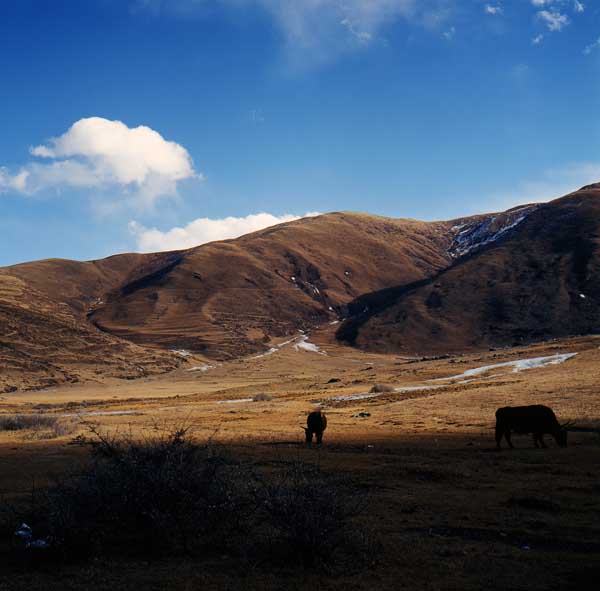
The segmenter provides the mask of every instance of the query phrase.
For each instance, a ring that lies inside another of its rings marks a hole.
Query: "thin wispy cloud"
[[[531,4],[537,9],[536,15],[538,20],[551,32],[560,32],[572,22],[570,14],[576,16],[580,15],[585,12],[585,5],[578,0],[531,0]]]
[[[428,12],[429,1],[421,2],[414,0],[372,0],[368,2],[361,0],[302,0],[295,2],[283,2],[279,0],[241,0],[257,4],[274,20],[282,34],[286,58],[289,64],[296,68],[303,69],[326,64],[349,52],[363,49],[381,40],[382,30],[400,20],[416,23]]]
[[[301,216],[287,214],[279,216],[267,213],[252,214],[244,217],[236,217],[232,216],[219,219],[203,218],[196,219],[182,227],[175,227],[165,231],[154,228],[147,228],[136,221],[129,222],[129,230],[136,240],[137,247],[140,252],[152,252],[184,249],[219,240],[231,239],[281,223],[294,221],[306,217],[313,217],[321,214],[315,212],[311,212]]]
[[[442,33],[442,35],[446,40],[450,41],[454,39],[456,35],[456,28],[452,26],[447,30]]]
[[[528,203],[545,202],[570,193],[586,185],[598,182],[600,178],[600,162],[574,162],[564,166],[546,169],[534,177],[518,183],[515,190],[504,192],[494,192],[487,195],[481,210],[474,211],[473,213],[480,213],[491,208],[500,210]]]
[[[0,168],[0,192],[14,191],[26,195],[68,189],[109,190],[136,204],[140,208],[151,206],[158,198],[176,195],[178,183],[186,179],[203,179],[201,174],[196,173],[191,156],[183,146],[163,138],[157,131],[145,126],[131,128],[119,121],[111,121],[97,116],[78,120],[63,134],[30,149],[32,160],[11,173],[7,168]]]
[[[584,55],[589,55],[594,51],[600,48],[600,38],[597,39],[597,40],[585,47],[583,51]]]
[[[385,41],[383,29],[401,21],[426,29],[441,31],[448,26],[453,10],[453,0],[299,0],[292,1],[278,0],[219,0],[212,4],[206,0],[136,0],[133,5],[136,12],[144,11],[157,16],[163,14],[187,14],[191,11],[202,12],[215,5],[240,10],[259,9],[274,21],[280,33],[288,63],[298,67],[311,67],[329,63],[346,53],[363,49],[376,43]]]
[[[272,20],[280,33],[287,65],[299,69],[308,69],[332,63],[349,52],[365,50],[385,41],[385,29],[401,22],[432,32],[447,41],[455,39],[458,27],[463,30],[483,17],[502,17],[508,22],[517,18],[515,10],[506,11],[503,3],[498,1],[470,6],[455,0],[233,0],[132,0],[136,12],[144,11],[154,15],[202,13],[219,7],[231,10],[260,10]],[[549,33],[560,33],[575,21],[587,8],[581,0],[527,0],[525,7],[529,6],[532,11],[534,29],[532,39],[533,45],[540,45],[544,37],[540,28]]]
[[[498,5],[485,4],[484,8],[484,12],[489,15],[499,15],[503,14],[503,10],[502,6]]]
[[[363,44],[368,44],[373,38],[372,34],[366,31],[362,31],[358,28],[356,23],[351,22],[348,18],[341,20],[341,24],[347,28],[351,35],[355,38],[358,43]]]
[[[559,12],[551,10],[542,10],[538,12],[538,16],[544,23],[547,27],[549,31],[560,31],[570,23],[570,20],[568,16]]]

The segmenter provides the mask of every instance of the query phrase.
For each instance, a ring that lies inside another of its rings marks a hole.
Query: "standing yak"
[[[304,429],[306,436],[306,443],[312,443],[313,438],[313,434],[316,435],[316,444],[322,444],[323,433],[327,426],[327,419],[324,413],[319,410],[310,413],[307,418],[307,427],[301,427]]]
[[[552,435],[561,447],[567,447],[567,436],[566,425],[560,425],[552,409],[543,405],[530,405],[532,406],[508,407],[499,408],[495,413],[496,419],[495,437],[498,449],[500,449],[502,437],[505,437],[509,447],[513,448],[511,441],[511,433],[523,434],[532,433],[535,448],[540,447],[546,448],[543,438],[544,433]]]

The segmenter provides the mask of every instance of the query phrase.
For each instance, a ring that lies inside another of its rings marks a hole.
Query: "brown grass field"
[[[594,587],[600,573],[600,438],[593,432],[570,433],[568,449],[561,449],[546,435],[548,449],[534,449],[530,436],[514,436],[515,450],[496,451],[493,435],[494,412],[500,406],[542,403],[553,407],[560,421],[574,420],[579,427],[600,428],[600,337],[583,337],[440,359],[427,359],[371,354],[335,344],[332,325],[313,332],[308,339],[326,355],[285,345],[272,354],[223,363],[204,371],[189,369],[211,363],[198,357],[189,358],[186,368],[161,376],[130,381],[109,379],[100,382],[5,394],[0,398],[0,415],[43,413],[73,422],[72,433],[48,439],[29,430],[0,432],[0,496],[9,503],[27,500],[33,487],[40,490],[85,459],[88,449],[71,443],[91,422],[104,432],[142,436],[157,428],[190,425],[196,438],[225,444],[233,454],[267,470],[297,460],[318,464],[325,474],[349,477],[366,499],[366,508],[357,520],[381,542],[366,566],[333,573],[293,566],[274,569],[241,564],[226,554],[203,561],[167,558],[150,562],[102,560],[81,564],[21,569],[6,565],[7,542],[0,548],[0,589],[111,589],[250,589],[571,589]],[[460,379],[435,381],[481,366],[566,353],[578,354],[562,363],[515,372],[510,365]],[[301,424],[318,403],[325,409],[329,422],[322,447],[304,445]],[[339,399],[369,392],[375,383],[408,390],[382,392],[370,398]],[[246,400],[264,392],[273,398],[267,402]]]

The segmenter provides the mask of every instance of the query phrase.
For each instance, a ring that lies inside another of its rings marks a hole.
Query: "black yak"
[[[535,448],[540,447],[546,448],[543,438],[544,433],[552,435],[561,447],[567,447],[567,433],[566,426],[559,423],[552,409],[543,405],[530,405],[532,406],[508,407],[499,408],[495,413],[496,419],[495,437],[498,448],[501,448],[501,441],[504,436],[509,446],[513,448],[511,441],[511,433],[523,434],[532,433]]]
[[[307,443],[312,443],[313,438],[313,434],[316,435],[316,444],[322,444],[323,433],[327,426],[327,419],[325,414],[318,410],[310,413],[307,418],[307,427],[302,427],[305,431]]]

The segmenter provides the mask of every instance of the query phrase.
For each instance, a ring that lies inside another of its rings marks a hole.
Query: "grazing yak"
[[[567,447],[567,424],[560,425],[552,409],[543,405],[530,405],[532,406],[508,407],[499,408],[495,414],[496,418],[495,437],[498,449],[500,449],[502,437],[505,437],[509,447],[513,448],[511,441],[511,433],[523,434],[532,433],[535,448],[540,447],[546,448],[543,438],[544,433],[552,435],[561,447]]]
[[[305,431],[307,443],[312,443],[313,438],[313,434],[316,435],[316,444],[322,444],[323,433],[327,426],[327,419],[324,413],[319,410],[310,413],[307,418],[307,427],[302,427]]]

